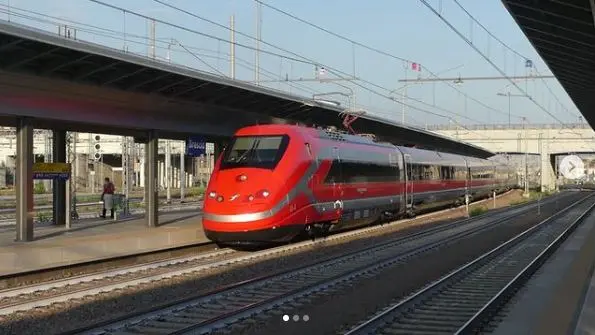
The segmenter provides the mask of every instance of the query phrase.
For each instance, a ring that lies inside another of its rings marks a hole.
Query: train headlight
[[[253,195],[249,195],[248,200],[249,201],[253,201],[254,200],[254,196]]]
[[[223,202],[224,199],[223,196],[218,196],[217,199],[218,202]]]
[[[210,198],[214,199],[216,196],[216,192],[212,191],[208,193],[209,198]]]
[[[257,197],[260,198],[267,198],[270,194],[270,192],[268,190],[265,189],[258,191],[256,194]]]

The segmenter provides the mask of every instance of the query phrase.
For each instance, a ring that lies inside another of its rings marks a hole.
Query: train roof
[[[404,147],[397,146],[398,150],[405,154],[410,154],[412,163],[425,164],[433,165],[439,162],[444,165],[465,167],[466,165],[465,161],[466,157],[459,155],[434,151],[423,149]]]
[[[466,166],[465,161],[472,167],[485,166],[493,166],[496,162],[480,158],[424,149],[400,146],[395,145],[387,142],[379,142],[373,134],[362,134],[354,135],[333,127],[321,128],[316,128],[299,125],[268,125],[252,126],[246,127],[239,131],[238,135],[248,134],[249,133],[260,132],[265,129],[269,129],[275,132],[286,131],[289,129],[300,132],[300,131],[309,133],[309,135],[328,140],[358,144],[363,144],[372,146],[397,149],[406,154],[410,154],[412,158],[412,162],[422,164],[434,164],[439,161],[446,165],[455,166]]]
[[[316,129],[318,137],[324,139],[335,141],[345,142],[357,144],[363,144],[391,148],[396,146],[392,144],[387,142],[378,142],[373,134],[369,134],[355,135],[347,133],[337,130],[333,128],[327,128],[323,129]]]

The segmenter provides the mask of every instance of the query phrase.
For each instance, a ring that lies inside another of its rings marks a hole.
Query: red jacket
[[[115,187],[113,183],[111,182],[107,182],[109,183],[104,184],[103,189],[103,194],[114,194],[115,190]]]

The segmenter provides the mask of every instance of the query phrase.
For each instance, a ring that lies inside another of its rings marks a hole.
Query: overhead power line
[[[230,28],[224,25],[196,14],[189,11],[167,3],[160,0],[152,0],[155,2],[198,19],[212,24],[224,29],[229,30]],[[307,63],[322,65],[316,61],[304,56],[271,43],[263,40],[258,40],[262,44],[267,45],[281,51],[303,59],[307,60]],[[411,100],[445,111],[449,113],[474,122],[480,123],[480,121],[462,115],[436,106],[430,105],[420,100],[410,98],[409,100]],[[453,118],[437,113],[433,112],[411,105],[396,101],[397,103],[406,105],[410,108],[426,113],[451,120]],[[383,98],[393,101],[390,96],[381,93],[363,85],[357,82],[353,82],[351,83]],[[330,66],[324,65],[325,69],[329,72],[340,77],[350,77],[351,75]],[[366,80],[360,79],[359,81],[380,89],[390,92],[391,90]],[[248,34],[236,30],[237,34],[253,40],[257,40],[257,38]],[[121,10],[125,10],[131,14],[135,14],[135,12],[111,5],[107,5],[110,7]],[[88,0],[93,2],[103,4],[101,1],[95,0]],[[181,29],[191,31],[193,30],[185,27]],[[162,20],[158,20],[162,23],[169,24]],[[179,26],[171,24],[172,26],[177,27]],[[261,48],[259,52],[264,52]],[[463,128],[465,126],[459,125]],[[254,50],[256,48],[250,48]]]
[[[493,61],[480,50],[465,36],[455,27],[443,16],[432,6],[425,0],[419,0],[439,18],[452,30],[472,48],[478,53],[491,65],[503,76],[507,78],[519,91],[528,96],[528,99],[532,101],[535,105],[545,112],[561,124],[563,125],[566,124],[542,106],[532,97],[516,83],[511,79],[507,75],[504,71],[499,68]]]
[[[453,0],[457,6],[461,9],[490,36],[507,49],[518,56],[524,59],[524,60],[528,60],[529,58],[521,54],[516,50],[511,47],[496,36],[489,30],[478,20],[463,6],[462,6],[458,0]],[[577,115],[571,112],[559,99],[554,93],[546,81],[542,79],[542,82],[548,90],[549,92],[565,111],[574,117],[577,117]],[[540,74],[537,68],[533,65],[534,68],[538,75]]]
[[[362,43],[340,34],[336,33],[321,26],[301,18],[295,15],[283,10],[266,3],[261,0],[253,0],[256,2],[272,10],[289,17],[309,26],[327,33],[333,36],[363,48],[393,59],[403,61],[410,64],[417,63],[382,50]],[[450,83],[445,83],[450,87],[465,97],[477,103],[483,107],[491,111],[504,115],[508,115],[509,114],[494,108],[487,105],[483,102],[469,95]],[[437,74],[425,67],[425,70],[433,77],[438,77]],[[520,119],[524,117],[514,115]]]

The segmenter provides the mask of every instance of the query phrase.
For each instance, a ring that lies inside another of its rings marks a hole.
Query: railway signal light
[[[95,135],[94,138],[94,152],[93,157],[95,161],[99,161],[101,158],[102,157],[100,140],[101,140],[101,136],[99,135]]]

